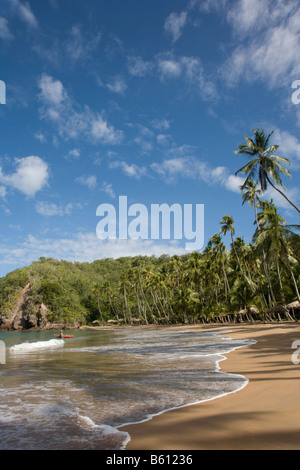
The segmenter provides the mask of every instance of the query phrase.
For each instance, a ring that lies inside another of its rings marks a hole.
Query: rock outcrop
[[[33,285],[29,283],[20,293],[13,307],[9,313],[5,315],[0,315],[0,329],[15,330],[26,330],[34,328],[47,329],[51,327],[47,317],[48,310],[45,304],[38,305],[33,302],[31,294]]]

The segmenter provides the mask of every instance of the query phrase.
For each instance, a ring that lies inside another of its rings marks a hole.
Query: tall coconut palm
[[[221,236],[218,234],[214,234],[210,239],[208,245],[208,249],[211,249],[211,252],[213,256],[215,262],[214,266],[216,269],[216,264],[220,263],[220,264],[222,268],[222,273],[224,278],[225,294],[226,299],[230,291],[230,288],[228,280],[226,273],[225,264],[227,257],[227,251],[225,246],[221,240]]]
[[[261,191],[264,192],[268,189],[268,184],[279,193],[300,213],[300,209],[289,199],[285,193],[278,188],[278,184],[285,190],[281,177],[281,174],[290,178],[291,178],[291,174],[282,164],[290,164],[289,159],[275,155],[274,152],[278,150],[279,145],[273,145],[269,146],[270,139],[274,131],[268,135],[264,134],[264,130],[256,129],[258,130],[253,129],[254,139],[252,139],[246,134],[246,143],[239,145],[239,150],[235,151],[236,154],[245,154],[251,161],[238,170],[236,174],[241,173],[248,174],[246,181],[255,180],[258,178],[261,187]]]
[[[279,280],[280,287],[282,287],[281,279],[279,269],[279,260],[283,264],[291,276],[294,286],[298,301],[300,301],[300,295],[297,283],[292,267],[292,259],[288,242],[288,240],[292,233],[283,217],[278,214],[276,207],[271,200],[270,202],[265,201],[262,206],[262,210],[258,215],[260,222],[261,230],[257,230],[254,236],[254,239],[258,247],[261,246],[266,250],[267,256],[271,262],[276,264]]]
[[[256,224],[257,222],[258,224],[257,213],[257,208],[260,202],[259,195],[263,195],[261,189],[259,189],[257,180],[256,182],[251,179],[247,178],[243,185],[240,188],[242,192],[243,205],[247,202],[252,207],[254,207]]]
[[[255,219],[258,230],[261,230],[260,223],[258,217],[257,209],[261,202],[258,195],[262,195],[262,190],[258,186],[258,182],[254,182],[251,178],[247,178],[243,185],[239,187],[242,191],[243,206],[247,201],[249,205],[254,207]],[[263,247],[262,251],[263,255],[263,260],[265,275],[267,280],[269,292],[269,296],[270,300],[274,302],[275,298],[270,278],[268,265],[267,263],[266,254]]]
[[[234,251],[237,261],[239,268],[244,279],[250,286],[252,291],[255,292],[255,288],[254,284],[246,275],[243,269],[242,268],[241,264],[236,247],[234,243],[234,237],[235,231],[234,224],[234,220],[231,216],[227,215],[226,215],[222,218],[221,222],[221,226],[220,233],[226,236],[227,232],[229,232],[231,237],[232,244],[231,245]]]

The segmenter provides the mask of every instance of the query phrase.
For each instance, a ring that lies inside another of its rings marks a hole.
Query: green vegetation
[[[271,134],[266,138],[263,131],[256,130],[254,142],[246,136],[247,144],[240,146],[238,153],[246,154],[252,160],[240,170],[248,175],[241,189],[242,202],[254,208],[253,218],[255,226],[252,243],[245,243],[243,238],[235,236],[234,219],[226,214],[220,222],[220,232],[212,236],[203,252],[197,252],[181,256],[142,257],[98,260],[92,263],[74,263],[43,258],[29,266],[15,271],[0,279],[0,313],[6,317],[27,283],[32,283],[31,301],[36,304],[45,304],[49,310],[49,320],[55,322],[90,324],[97,319],[101,323],[113,320],[127,324],[143,323],[148,324],[242,321],[281,319],[295,320],[295,312],[284,307],[297,299],[300,303],[299,289],[300,273],[300,238],[295,232],[300,226],[288,226],[273,202],[261,199],[268,185],[276,187],[283,184],[278,173],[289,174],[280,163],[289,161],[273,155],[278,146],[268,147]],[[226,239],[230,244],[229,251],[225,244]],[[300,210],[289,201],[294,208]]]

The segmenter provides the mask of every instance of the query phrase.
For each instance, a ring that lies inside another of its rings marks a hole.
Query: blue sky
[[[233,153],[255,127],[275,132],[272,142],[280,146],[278,154],[288,157],[291,163],[292,181],[285,180],[287,193],[295,203],[299,203],[300,137],[300,106],[292,103],[292,82],[300,79],[300,5],[294,0],[166,0],[162,1],[128,0],[0,0],[0,79],[6,83],[6,105],[0,105],[0,205],[1,217],[0,248],[0,276],[44,256],[75,261],[90,261],[105,257],[184,253],[184,242],[161,240],[98,240],[96,236],[96,209],[100,204],[109,203],[118,208],[118,196],[127,195],[129,204],[139,203],[150,207],[154,203],[205,204],[205,245],[213,234],[219,232],[221,218],[229,213],[235,220],[236,235],[251,241],[253,230],[253,210],[241,204],[240,186],[242,179],[233,175],[247,161]],[[266,198],[273,197],[287,222],[298,222],[297,212],[275,193],[267,192]]]

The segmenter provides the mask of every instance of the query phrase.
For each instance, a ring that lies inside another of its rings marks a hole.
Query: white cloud
[[[54,80],[51,76],[44,74],[39,81],[39,86],[41,91],[40,94],[41,99],[47,103],[47,104],[55,106],[59,106],[68,101],[68,97],[66,92],[61,81],[57,80]]]
[[[15,173],[5,176],[0,168],[0,181],[3,185],[11,187],[19,191],[29,197],[33,197],[37,192],[44,188],[47,184],[49,176],[49,169],[47,163],[43,161],[40,157],[35,156],[31,156],[16,160],[16,169]]]
[[[19,6],[18,7],[19,11],[19,15],[24,22],[28,24],[27,25],[33,28],[37,28],[38,24],[38,22],[35,16],[31,10],[30,6],[28,2],[24,3],[18,2]]]
[[[105,182],[103,182],[102,188],[102,192],[103,191],[108,194],[111,198],[116,198],[116,195],[112,187],[112,184],[109,184]]]
[[[240,187],[244,182],[243,178],[231,174],[228,168],[221,166],[213,168],[209,167],[207,163],[189,155],[190,156],[183,156],[167,159],[160,163],[154,163],[151,165],[151,169],[162,177],[166,183],[174,183],[180,178],[184,178],[202,181],[209,185],[218,185],[231,192],[240,193]]]
[[[47,140],[44,134],[40,132],[41,133],[36,133],[35,132],[34,137],[42,143],[45,143]]]
[[[191,0],[192,5],[190,6],[195,7],[193,6],[198,5],[200,10],[205,12],[209,12],[214,10],[218,10],[217,11],[222,9],[228,5],[228,0]]]
[[[175,42],[179,39],[182,34],[182,31],[186,24],[187,20],[187,12],[184,11],[179,14],[175,13],[171,13],[167,19],[166,18],[165,26],[165,30],[167,34],[171,36],[172,41]]]
[[[269,15],[265,15],[267,11],[269,14],[269,0],[240,0],[232,7],[234,8],[228,10],[228,19],[234,26],[237,30],[243,34],[251,29],[258,29],[267,24],[269,20]]]
[[[122,139],[123,135],[122,131],[117,131],[104,120],[101,115],[97,114],[91,116],[91,134],[95,141],[103,141],[103,143],[114,144],[120,143]]]
[[[263,81],[269,88],[287,86],[300,74],[299,56],[298,52],[300,48],[300,9],[299,2],[291,0],[190,0],[189,16],[195,7],[199,7],[201,13],[216,13],[226,20],[232,29],[233,38],[237,43],[225,61],[220,66],[220,74],[230,86],[234,86],[242,80],[250,82]],[[231,50],[232,41],[227,50]]]
[[[147,169],[144,167],[140,167],[134,163],[130,164],[124,161],[114,161],[109,164],[109,168],[113,169],[117,169],[120,168],[126,176],[133,177],[131,178],[139,179],[147,174]]]
[[[182,68],[181,63],[175,60],[169,59],[160,59],[158,62],[158,67],[160,71],[160,73],[161,79],[170,78],[176,78],[180,76],[182,72]]]
[[[240,185],[241,186],[244,184],[245,180],[246,179],[239,176],[231,175],[229,175],[223,183],[224,184],[226,189],[232,192],[235,192],[239,194],[241,193]]]
[[[71,203],[68,204],[64,206],[62,205],[58,205],[55,203],[38,202],[35,207],[37,212],[38,213],[43,216],[47,217],[58,216],[70,215],[71,212],[73,208],[73,204]]]
[[[270,187],[269,187],[267,191],[264,194],[263,199],[271,200],[272,199],[275,205],[288,211],[291,211],[292,214],[294,214],[294,210],[290,203],[279,193],[274,188]],[[287,191],[283,191],[281,187],[280,190],[284,192],[290,201],[297,204],[300,199],[300,193],[298,188],[290,188],[285,190]]]
[[[0,196],[1,198],[5,198],[6,194],[6,190],[5,186],[0,186]]]
[[[155,163],[151,164],[151,169],[162,177],[166,182],[171,183],[175,181],[180,177],[187,178],[193,178],[194,180],[195,174],[195,169],[193,165],[191,160],[187,157],[176,157],[178,158],[173,158],[165,160],[160,163]]]
[[[128,68],[129,72],[132,76],[139,77],[144,77],[151,73],[151,72],[153,68],[153,63],[150,61],[145,61],[139,57],[131,56],[129,57],[128,58]]]
[[[73,66],[80,62],[81,64],[93,59],[94,55],[93,55],[97,50],[101,37],[101,33],[97,32],[93,34],[85,30],[84,33],[78,25],[73,25],[71,30],[66,31],[65,39],[58,39],[58,37],[54,36],[50,45],[44,46],[43,42],[36,43],[33,47],[33,49],[42,60],[46,60],[56,66],[69,65]]]
[[[168,130],[170,127],[170,121],[169,121],[166,119],[154,119],[152,122],[152,126],[156,129],[160,131],[164,130]]]
[[[107,88],[111,91],[118,94],[119,94],[123,95],[127,88],[127,86],[125,82],[122,78],[118,77],[115,77],[115,78],[112,82],[107,84]]]
[[[9,40],[13,39],[13,35],[11,33],[8,25],[8,21],[6,18],[2,17],[0,17],[0,38],[4,40]]]
[[[23,2],[23,3],[19,0],[10,0],[10,2],[15,11],[21,20],[27,24],[30,28],[34,28],[34,29],[38,27],[38,22],[36,18],[31,9],[29,2]]]
[[[287,158],[290,162],[293,169],[299,169],[300,165],[300,142],[298,138],[286,131],[281,131],[278,129],[274,132],[273,139],[274,144],[279,145],[279,150],[275,153],[281,156]]]
[[[149,152],[153,149],[153,145],[152,143],[147,141],[141,137],[136,137],[134,140],[135,143],[140,146],[141,150],[145,153]]]
[[[293,77],[300,73],[300,69],[298,53],[300,46],[300,6],[292,0],[283,1],[279,0],[253,0],[238,0],[227,11],[227,19],[232,26],[234,32],[243,33],[245,39],[234,50],[226,64],[222,67],[224,75],[229,84],[234,85],[243,79],[253,82],[260,80],[264,81],[271,88],[277,86],[285,86],[290,83]],[[255,29],[256,34],[252,34]]]
[[[171,53],[166,53],[157,55],[157,65],[161,81],[165,81],[168,79],[173,79],[182,78],[186,85],[197,91],[204,101],[215,101],[219,97],[217,88],[213,81],[206,76],[202,62],[198,57],[189,56],[182,56],[177,58]]]
[[[187,82],[194,87],[199,93],[203,100],[208,101],[215,101],[219,96],[217,88],[215,84],[209,79],[205,75],[204,68],[199,58],[191,57],[182,57],[181,60],[185,70],[185,78]]]
[[[123,132],[119,130],[115,130],[113,126],[109,125],[102,115],[94,112],[87,106],[82,109],[73,104],[61,81],[55,79],[48,75],[44,74],[40,79],[38,84],[40,89],[39,97],[42,104],[41,113],[41,117],[50,121],[55,125],[60,136],[65,139],[75,139],[83,136],[88,139],[90,143],[119,144],[123,137]]]
[[[77,148],[73,148],[75,149],[71,149],[68,154],[65,158],[68,159],[73,160],[71,159],[75,160],[79,159],[81,154],[80,150]]]
[[[101,37],[100,33],[95,34],[94,36],[89,37],[85,37],[78,25],[73,25],[68,37],[64,43],[62,44],[60,48],[64,55],[73,62],[86,61],[90,57],[90,53],[96,50],[100,41]]]
[[[52,257],[59,260],[66,260],[72,262],[92,262],[98,259],[109,258],[131,257],[136,256],[160,256],[164,254],[173,255],[178,255],[186,253],[185,249],[180,247],[176,241],[165,243],[148,240],[108,240],[104,241],[100,240],[96,237],[96,233],[79,233],[72,237],[58,239],[48,238],[41,238],[30,235],[21,243],[13,248],[0,244],[0,251],[1,257],[0,264],[6,264],[22,266],[27,265],[43,256],[46,257]]]
[[[95,188],[97,185],[97,178],[95,175],[91,175],[89,176],[83,176],[76,178],[75,182],[76,181],[77,181],[83,185],[84,185],[91,189]]]

